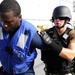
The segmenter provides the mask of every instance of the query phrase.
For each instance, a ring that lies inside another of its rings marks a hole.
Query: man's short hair
[[[13,11],[14,15],[17,16],[21,14],[21,8],[19,4],[16,0],[3,0],[0,5],[0,12],[4,13],[9,11]]]

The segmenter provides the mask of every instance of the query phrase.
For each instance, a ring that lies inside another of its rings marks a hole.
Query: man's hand
[[[52,40],[48,34],[47,35],[46,31],[42,31],[41,30],[40,35],[45,43],[48,45],[50,45],[52,41]]]
[[[59,55],[62,50],[62,46],[59,45],[55,43],[45,31],[41,31],[40,34],[40,35],[46,44],[51,48],[53,48],[51,50],[58,55]]]

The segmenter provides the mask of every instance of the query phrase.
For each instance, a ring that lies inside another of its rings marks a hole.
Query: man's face
[[[54,19],[55,26],[59,26],[59,27],[64,25],[65,21],[65,18],[63,17],[59,17]]]
[[[12,11],[8,11],[10,12],[1,13],[1,19],[2,25],[5,31],[11,32],[15,30],[16,28],[20,26],[21,16],[22,15],[17,16],[16,17]]]

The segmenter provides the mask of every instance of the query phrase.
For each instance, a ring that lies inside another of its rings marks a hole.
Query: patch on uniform
[[[24,49],[25,45],[27,41],[28,37],[27,35],[21,34],[18,41],[17,46],[18,46],[23,49]]]
[[[0,27],[0,40],[4,39],[3,38],[2,27]]]
[[[67,39],[69,35],[68,34],[64,34],[62,37],[66,40]]]

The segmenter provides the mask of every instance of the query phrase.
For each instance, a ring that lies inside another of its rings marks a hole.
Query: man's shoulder
[[[45,31],[48,33],[53,33],[54,29],[54,27],[52,27],[48,29]]]
[[[70,39],[72,39],[69,41],[75,43],[75,30],[72,30],[69,32]]]
[[[75,35],[75,30],[71,29],[72,30],[68,33],[74,35]]]

